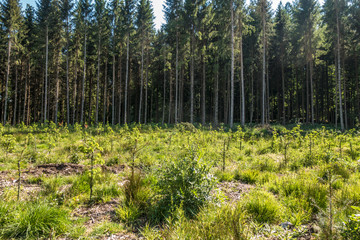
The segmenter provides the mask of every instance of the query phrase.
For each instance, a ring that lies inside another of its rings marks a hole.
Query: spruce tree
[[[11,63],[12,49],[20,49],[20,37],[19,37],[23,23],[23,18],[21,14],[21,8],[20,4],[18,0],[5,0],[1,5],[1,21],[3,25],[7,40],[7,58],[6,67],[5,90],[4,100],[3,121],[4,126],[7,121],[8,94],[9,85],[10,77]]]

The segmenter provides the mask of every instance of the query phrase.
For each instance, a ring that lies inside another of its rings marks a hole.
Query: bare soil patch
[[[254,185],[246,184],[239,182],[221,182],[217,184],[217,188],[221,190],[226,196],[229,200],[231,202],[238,201],[244,193],[248,192],[250,189],[254,188]]]

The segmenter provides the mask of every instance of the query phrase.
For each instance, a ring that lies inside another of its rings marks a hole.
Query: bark
[[[112,72],[112,121],[111,121],[113,126],[115,123],[115,69],[116,69],[115,67],[116,61],[115,57],[115,53],[113,53],[113,57]]]
[[[146,66],[145,83],[145,101],[144,118],[144,122],[146,125],[147,121],[148,105],[148,78],[149,62],[149,54],[148,49],[146,54],[147,56],[146,62]],[[151,99],[153,98],[153,92],[152,90]],[[150,110],[152,109],[150,106]],[[151,102],[152,104],[152,99]],[[150,116],[151,118],[151,115]]]
[[[234,112],[234,16],[233,1],[230,1],[231,7],[230,5],[231,11],[231,73],[230,92],[230,114],[229,118],[230,128],[234,127],[233,126]]]
[[[78,72],[77,66],[78,52],[76,51],[74,67],[74,79],[73,96],[73,109],[72,122],[74,125],[77,119],[76,118],[77,102],[77,80]]]
[[[58,52],[56,58],[56,84],[55,101],[55,117],[54,121],[56,125],[58,122],[58,116],[59,94],[60,89],[59,76],[59,66],[60,52]]]
[[[140,84],[140,91],[139,108],[138,119],[138,123],[141,123],[142,106],[143,96],[144,78],[144,44],[142,40],[141,51],[141,66],[140,73],[141,77]]]
[[[163,98],[162,115],[162,125],[164,125],[165,119],[165,115],[166,99],[166,61],[165,56],[166,58],[166,53],[164,50],[164,58],[163,75]]]
[[[262,67],[262,100],[261,109],[262,107],[261,113],[262,111],[261,118],[261,124],[264,125],[265,123],[265,101],[266,83],[266,78],[265,80],[266,74],[266,31],[265,12],[265,8],[263,5],[262,14],[263,33],[263,40]]]
[[[190,79],[191,84],[190,89],[190,123],[194,123],[194,46],[195,39],[194,32],[194,23],[192,23],[191,32],[191,41],[190,45],[191,49],[191,63],[190,70],[191,74]]]
[[[99,114],[99,100],[100,82],[100,67],[101,49],[101,32],[98,37],[98,50],[97,73],[97,78],[96,95],[96,109],[95,118],[95,122],[96,126],[98,124]]]
[[[67,124],[68,126],[70,123],[70,107],[69,84],[69,17],[67,17],[66,24],[67,43],[66,50],[66,94],[67,98],[66,100]]]
[[[44,109],[43,118],[45,124],[47,120],[47,93],[48,75],[48,26],[46,26],[46,55],[45,72],[45,78],[44,95]]]
[[[219,100],[219,66],[218,57],[216,63],[217,66],[215,80],[215,88],[214,86],[215,96],[214,113],[214,125],[217,126],[218,126],[219,123],[218,118]]]
[[[203,58],[202,63],[203,61],[203,71],[202,90],[202,124],[204,125],[206,121],[206,67],[205,52],[202,57]]]
[[[126,66],[126,74],[125,85],[124,108],[124,124],[128,123],[127,122],[127,112],[128,96],[128,92],[129,74],[129,56],[130,40],[130,33],[128,33],[127,40],[127,49]]]
[[[18,88],[18,72],[17,65],[15,65],[15,92],[14,101],[13,118],[13,125],[16,125],[16,118],[17,108],[17,104]]]
[[[86,50],[87,38],[87,34],[85,31],[84,42],[84,62],[83,71],[82,86],[81,103],[80,123],[83,124],[84,116],[84,111],[85,93],[85,89],[86,71],[86,53],[87,55]]]
[[[29,64],[30,58],[27,63],[27,68],[28,68],[25,79],[25,85],[24,96],[23,111],[23,115],[22,122],[26,124],[27,124],[26,121],[26,110],[28,95],[28,87],[30,71],[30,62]]]
[[[103,101],[103,124],[105,125],[107,121],[106,120],[106,114],[108,109],[107,108],[107,76],[108,62],[108,58],[106,58],[105,66],[104,79],[104,84]]]
[[[243,55],[243,50],[242,25],[242,20],[240,20],[240,69],[240,77],[241,101],[241,124],[244,125],[245,125],[245,93],[244,78],[244,74]]]
[[[340,124],[341,130],[343,131],[345,130],[344,125],[343,113],[342,98],[341,79],[341,65],[340,42],[340,26],[338,13],[338,9],[336,6],[336,22],[337,40],[337,78],[338,86],[339,102],[339,106]]]
[[[178,84],[179,69],[178,71],[179,66],[178,62],[179,48],[179,34],[177,29],[176,36],[176,66],[175,83],[175,110],[174,108],[175,116],[175,123],[179,122],[178,121],[178,88],[179,82]]]
[[[5,83],[5,95],[4,100],[5,98],[4,108],[4,112],[3,125],[5,125],[7,120],[7,113],[8,95],[8,90],[9,80],[10,70],[11,58],[11,54],[12,42],[10,38],[8,42],[7,60],[6,80]]]

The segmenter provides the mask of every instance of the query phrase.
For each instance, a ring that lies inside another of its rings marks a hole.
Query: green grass
[[[138,236],[142,235],[150,239],[247,239],[262,236],[285,239],[291,234],[278,226],[282,222],[289,221],[297,228],[290,233],[299,237],[311,224],[322,226],[315,237],[326,236],[327,223],[329,218],[330,200],[335,224],[334,235],[340,238],[344,226],[338,223],[347,222],[350,216],[355,213],[351,206],[360,206],[360,164],[357,159],[360,154],[360,133],[356,130],[342,133],[330,126],[287,126],[273,125],[264,127],[252,125],[231,129],[224,125],[218,128],[183,123],[178,125],[164,126],[153,124],[145,125],[105,126],[101,125],[82,129],[80,125],[56,128],[55,124],[12,127],[2,127],[0,154],[0,169],[8,184],[0,193],[0,238],[26,238],[31,239],[57,237],[80,238],[99,238],[111,233],[135,231]],[[49,174],[44,170],[37,169],[37,165],[47,163],[65,163],[80,164],[82,170],[76,174],[62,170]],[[20,190],[21,201],[17,202],[17,163],[23,149],[24,153],[21,164],[23,178]],[[90,213],[95,209],[105,209],[105,221],[94,218]],[[90,160],[93,155],[94,160],[92,201],[89,201],[91,177]],[[331,185],[332,193],[330,197],[329,179],[337,178]],[[223,190],[217,189],[219,181]],[[224,141],[227,145],[224,153]]]

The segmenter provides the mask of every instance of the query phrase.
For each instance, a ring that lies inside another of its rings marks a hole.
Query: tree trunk
[[[17,104],[18,87],[18,72],[17,65],[15,65],[15,89],[14,94],[15,92],[14,101],[13,118],[13,125],[16,125],[16,118],[17,110],[17,106],[18,102]]]
[[[115,53],[113,53],[113,57],[112,72],[112,121],[111,121],[113,126],[115,123],[115,74],[116,76],[115,71],[115,63],[116,65]]]
[[[217,126],[218,126],[219,122],[218,114],[219,102],[219,61],[217,56],[216,61],[216,67],[215,71],[216,71],[214,91],[214,95],[215,100],[214,107],[214,125]]]
[[[337,37],[337,77],[338,87],[339,101],[339,105],[340,123],[341,129],[343,132],[345,128],[344,127],[343,110],[342,105],[342,98],[341,79],[341,64],[340,43],[340,28],[339,23],[338,8],[336,7],[336,19]],[[336,0],[336,5],[338,1]]]
[[[11,58],[11,51],[12,43],[10,38],[8,42],[7,60],[6,80],[5,85],[5,98],[4,96],[5,101],[4,106],[3,125],[5,125],[7,120],[7,113],[8,95],[8,89],[9,81]]]
[[[264,125],[265,123],[265,101],[266,83],[266,78],[265,80],[266,74],[266,31],[265,12],[265,8],[263,5],[262,14],[263,33],[263,45],[262,62],[262,103],[261,105],[262,109],[261,120],[261,124]]]
[[[47,93],[48,75],[48,26],[46,26],[46,55],[45,72],[45,79],[44,96],[44,109],[43,118],[45,124],[47,120]]]
[[[127,40],[127,49],[126,66],[126,74],[125,85],[124,108],[124,124],[128,123],[127,122],[127,112],[128,96],[128,92],[129,74],[129,56],[130,40],[130,33],[128,33]]]
[[[202,90],[202,124],[205,125],[206,121],[206,67],[205,52],[202,57],[203,68]]]
[[[139,106],[138,123],[141,123],[142,105],[143,95],[144,77],[144,44],[142,39],[141,50],[141,68],[140,73],[141,77],[140,86],[140,93]]]
[[[194,44],[195,39],[194,32],[194,23],[192,23],[191,32],[191,41],[190,46],[191,50],[191,64],[190,69],[191,73],[190,80],[191,84],[190,89],[190,123],[194,123]]]
[[[230,5],[231,11],[231,73],[230,92],[230,118],[229,120],[230,128],[234,127],[233,126],[234,116],[234,16],[233,1],[230,1],[231,7]]]
[[[100,82],[100,67],[101,49],[101,34],[99,34],[98,39],[98,52],[97,75],[97,79],[96,96],[96,109],[95,118],[95,122],[96,126],[98,124],[99,112],[99,100]]]
[[[244,74],[243,55],[243,41],[242,34],[243,36],[242,29],[242,20],[240,20],[240,69],[240,77],[241,101],[241,124],[244,125],[245,125],[245,93]]]
[[[66,52],[66,97],[67,95],[66,103],[67,109],[66,107],[67,117],[67,125],[71,124],[70,123],[70,107],[69,84],[69,17],[67,17],[66,26],[67,41]]]
[[[25,79],[25,85],[24,96],[23,111],[23,115],[22,122],[26,124],[27,124],[26,121],[26,108],[28,96],[28,89],[30,70],[30,59],[28,59],[27,66],[27,71]]]
[[[164,58],[163,75],[163,98],[162,115],[162,125],[164,125],[165,119],[165,115],[166,99],[166,53],[164,49]]]
[[[175,119],[175,123],[179,122],[178,121],[178,84],[179,86],[178,80],[179,72],[178,68],[179,68],[178,62],[179,48],[179,34],[177,29],[176,36],[176,65],[175,88]]]
[[[144,118],[144,123],[147,124],[148,105],[148,78],[149,62],[149,53],[147,49],[146,56],[146,66],[145,83],[145,101]],[[151,98],[152,100],[153,94],[153,90],[152,93]],[[150,109],[151,111],[151,107],[150,105]],[[151,115],[150,116],[151,118]]]
[[[107,77],[108,61],[108,57],[106,57],[105,65],[104,80],[104,84],[103,101],[103,125],[105,125],[107,121],[106,122],[107,106]]]
[[[81,104],[80,123],[83,124],[84,116],[84,111],[85,93],[85,89],[86,71],[86,50],[87,38],[87,34],[85,31],[84,44],[84,65],[83,70],[82,87]]]
[[[58,122],[58,116],[59,94],[60,87],[59,80],[59,68],[60,50],[57,54],[56,59],[56,84],[55,101],[55,117],[54,121],[56,125]]]
[[[76,112],[78,104],[77,103],[77,83],[78,71],[77,64],[78,54],[77,50],[75,55],[74,72],[74,79],[73,96],[73,109],[72,122],[74,125],[77,120],[76,117]]]

